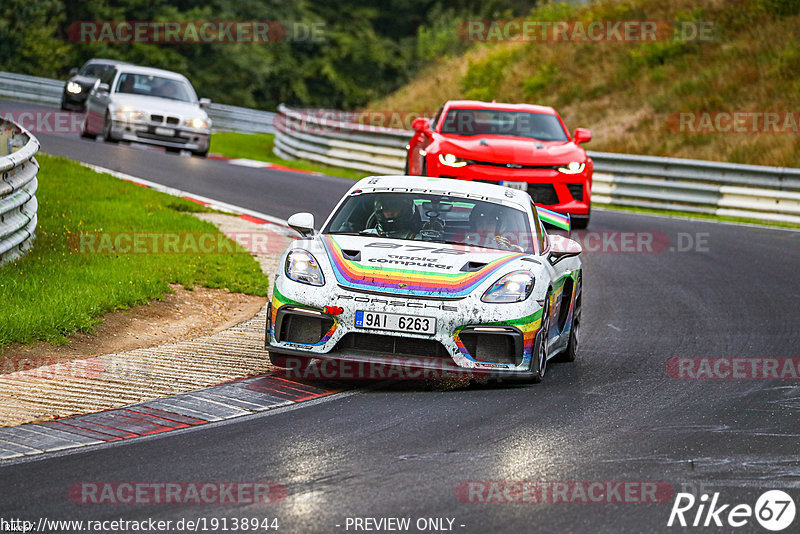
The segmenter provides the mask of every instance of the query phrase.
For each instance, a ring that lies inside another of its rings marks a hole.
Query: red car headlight
[[[558,170],[560,173],[567,174],[578,174],[582,173],[585,169],[585,163],[581,163],[576,161],[572,161],[565,166],[559,167]]]

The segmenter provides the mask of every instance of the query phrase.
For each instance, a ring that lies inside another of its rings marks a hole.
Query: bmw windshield
[[[526,211],[508,206],[466,198],[416,193],[382,192],[374,193],[353,194],[341,205],[322,233],[331,234],[358,235],[462,245],[517,252],[536,253],[537,239],[531,232]]]

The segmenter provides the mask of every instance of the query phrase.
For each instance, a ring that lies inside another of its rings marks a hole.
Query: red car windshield
[[[523,137],[546,141],[567,141],[568,137],[557,117],[549,114],[522,112],[506,110],[492,110],[456,108],[448,111],[442,122],[441,133],[469,136],[478,135],[499,135]]]

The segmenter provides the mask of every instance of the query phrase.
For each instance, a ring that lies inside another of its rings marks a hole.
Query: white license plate
[[[519,181],[502,181],[502,185],[510,188],[524,191],[528,191],[527,190],[528,183]]]
[[[170,128],[158,127],[156,127],[154,131],[156,135],[167,136],[174,136],[175,134],[175,130]]]
[[[394,331],[427,334],[433,334],[435,331],[436,319],[432,317],[427,317],[358,310],[356,313],[355,326],[362,328],[369,328]]]

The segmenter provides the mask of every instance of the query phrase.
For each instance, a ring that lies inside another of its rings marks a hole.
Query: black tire
[[[428,176],[427,166],[427,162],[425,158],[423,158],[423,161],[420,176]]]
[[[82,138],[94,140],[98,137],[96,134],[89,133],[87,130],[87,120],[88,120],[87,116],[84,116],[84,120],[81,128],[81,132],[80,135]]]
[[[590,212],[584,217],[582,216],[571,219],[571,228],[580,230],[585,229],[588,227],[590,219]]]
[[[111,121],[110,116],[107,112],[104,119],[103,131],[102,135],[105,142],[115,144],[120,140],[114,138],[111,133]]]
[[[206,151],[193,151],[192,154],[197,157],[204,158],[206,158],[208,154],[208,149],[204,150]]]
[[[69,107],[66,104],[64,97],[62,96],[60,107],[62,111],[69,111]]]
[[[169,153],[175,153],[180,154],[181,150],[180,148],[172,147],[165,147],[165,151]]]
[[[546,372],[547,362],[547,339],[549,335],[550,322],[549,315],[549,290],[545,302],[542,314],[542,321],[540,329],[537,334],[531,359],[530,380],[531,383],[540,383],[544,378]]]
[[[572,362],[576,360],[580,337],[581,307],[582,309],[582,296],[581,279],[579,278],[576,285],[575,302],[573,312],[573,316],[568,345],[564,351],[558,356],[557,360],[563,362]]]
[[[409,174],[410,170],[409,159],[409,158],[408,155],[405,161],[404,172],[404,173],[407,177]]]
[[[296,372],[302,372],[307,368],[312,358],[301,356],[289,356],[277,354],[269,354],[270,361],[274,367],[279,367]]]

